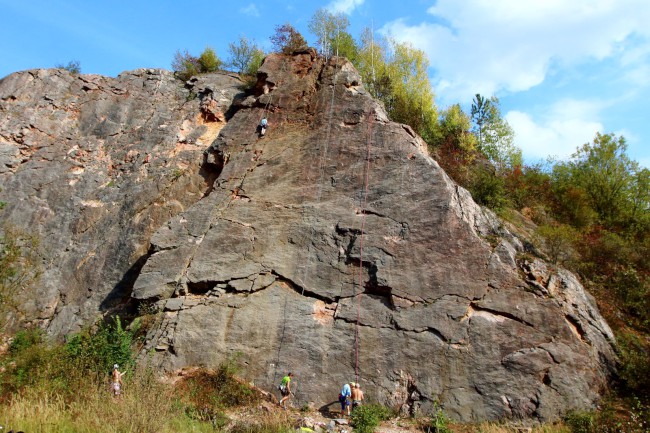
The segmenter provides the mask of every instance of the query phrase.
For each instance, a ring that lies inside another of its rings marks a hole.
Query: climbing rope
[[[317,206],[319,205],[322,197],[322,193],[325,170],[325,163],[329,150],[329,145],[331,134],[332,121],[334,108],[335,96],[339,64],[336,60],[333,77],[332,91],[330,100],[330,104],[328,116],[328,124],[325,137],[322,148],[319,155],[319,179],[317,183],[317,187],[315,201]],[[308,252],[308,257],[303,277],[301,278],[302,294],[304,297],[305,285],[305,280],[308,276],[312,261],[311,245],[315,234],[315,230],[312,224],[311,228],[309,240],[307,244]],[[326,67],[329,62],[326,57]]]
[[[359,381],[359,354],[360,336],[359,332],[360,326],[360,320],[361,302],[363,282],[363,244],[365,231],[366,213],[367,200],[369,189],[369,184],[370,166],[372,142],[372,131],[373,119],[371,114],[368,118],[368,131],[367,140],[366,161],[364,179],[363,197],[360,210],[362,219],[359,238],[360,256],[359,261],[358,284],[359,292],[354,294],[357,299],[357,318],[355,330],[355,377],[357,384]]]

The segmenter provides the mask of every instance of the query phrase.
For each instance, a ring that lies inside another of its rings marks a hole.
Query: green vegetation
[[[184,52],[178,51],[176,52],[171,65],[177,77],[183,81],[187,81],[193,76],[204,73],[214,72],[220,70],[222,66],[222,62],[211,47],[206,47],[199,57],[193,56],[186,49]]]
[[[451,433],[452,431],[449,426],[449,420],[442,409],[437,402],[434,402],[434,412],[431,418],[429,429],[430,433]]]
[[[302,35],[289,23],[284,24],[276,27],[275,32],[270,38],[274,48],[278,52],[286,54],[290,54],[296,51],[307,48],[307,43]]]
[[[199,370],[188,373],[174,385],[166,384],[159,380],[151,369],[135,369],[133,348],[137,345],[137,323],[124,328],[118,318],[86,330],[62,344],[49,343],[42,332],[37,329],[19,331],[11,342],[8,352],[0,361],[0,424],[8,430],[63,432],[165,432],[188,431],[196,432],[231,431],[226,426],[230,421],[223,410],[244,405],[251,407],[262,397],[247,385],[235,378],[236,369],[234,360],[224,363],[217,371]],[[256,418],[264,429],[258,430],[259,425],[238,423],[234,425],[237,431],[256,431],[281,432],[290,430],[290,423],[287,417],[274,417],[264,413]],[[109,385],[111,365],[116,362],[127,369],[122,395],[118,398],[112,396]]]
[[[389,419],[391,416],[390,410],[383,406],[378,404],[368,404],[366,405],[361,405],[353,410],[350,417],[351,425],[354,427],[354,431],[358,433],[373,433],[381,421]]]
[[[77,60],[73,60],[65,64],[58,64],[54,67],[57,68],[64,69],[71,73],[71,74],[76,75],[81,73],[81,69],[80,62]]]
[[[356,63],[358,52],[358,48],[352,36],[346,31],[349,25],[349,21],[346,15],[341,12],[334,14],[323,8],[315,12],[310,21],[308,27],[310,31],[317,36],[317,43],[320,53],[327,57],[334,55],[346,57],[352,62]]]
[[[264,51],[253,42],[249,40],[244,36],[241,36],[239,40],[235,43],[229,43],[228,51],[230,56],[228,62],[228,66],[233,68],[241,74],[252,76],[254,76],[261,65],[265,55]]]

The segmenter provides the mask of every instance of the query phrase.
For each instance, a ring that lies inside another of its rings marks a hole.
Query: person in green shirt
[[[289,399],[292,394],[291,387],[291,380],[293,376],[293,373],[289,372],[282,380],[280,387],[280,389],[282,396],[281,401],[280,399],[279,404],[282,408],[286,409],[284,402]]]

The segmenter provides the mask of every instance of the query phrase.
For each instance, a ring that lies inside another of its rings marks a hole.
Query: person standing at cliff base
[[[350,415],[350,403],[349,399],[351,396],[351,383],[353,386],[355,382],[345,383],[339,394],[339,401],[341,405],[341,413],[346,415]]]
[[[355,383],[351,390],[352,410],[354,411],[355,408],[360,406],[364,397],[363,392],[360,388],[359,382]]]
[[[118,364],[114,364],[113,369],[111,375],[112,384],[111,385],[111,389],[114,397],[118,397],[121,393],[122,383],[122,377],[124,373],[119,372],[119,368]]]
[[[282,381],[279,387],[280,391],[281,391],[282,397],[278,404],[286,410],[285,401],[289,399],[292,394],[291,387],[291,380],[293,377],[293,373],[289,372],[287,376],[283,377]]]

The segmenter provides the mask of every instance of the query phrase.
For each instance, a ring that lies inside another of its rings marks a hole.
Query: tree
[[[264,53],[262,49],[257,46],[254,42],[249,40],[244,36],[240,36],[239,41],[230,43],[228,49],[230,56],[228,64],[230,67],[235,68],[240,74],[255,75],[264,57]]]
[[[471,107],[471,117],[474,122],[478,127],[474,130],[477,132],[479,145],[482,146],[483,144],[483,130],[484,126],[490,119],[492,115],[492,104],[490,100],[483,97],[479,94],[476,94]]]
[[[437,159],[445,171],[457,182],[464,186],[468,186],[468,169],[476,157],[477,151],[476,147],[477,143],[477,139],[475,135],[470,132],[471,126],[471,119],[462,109],[459,104],[454,104],[442,112],[435,133],[435,139],[431,146],[437,154]]]
[[[345,56],[352,62],[357,50],[353,37],[347,31],[349,24],[348,18],[341,12],[334,14],[321,7],[313,15],[308,25],[309,30],[317,37],[317,43],[320,48],[321,54],[327,57],[335,54]]]
[[[429,65],[428,59],[425,53],[408,43],[400,43],[392,41],[393,56],[386,67],[392,86],[391,105],[389,109],[389,114],[393,120],[410,125],[413,129],[429,143],[433,141],[437,120],[437,109],[434,103],[434,96],[427,72]]]
[[[340,31],[337,35],[333,43],[334,51],[339,56],[347,58],[351,63],[356,64],[358,60],[359,52],[359,48],[353,37],[349,33],[345,31]]]
[[[434,95],[427,73],[429,64],[425,53],[406,43],[400,43],[380,37],[375,38],[369,28],[363,32],[358,53],[356,66],[359,71],[366,86],[373,97],[382,101],[388,114],[392,120],[410,125],[428,143],[433,143],[437,119],[437,109],[434,102]]]
[[[274,48],[278,52],[286,54],[290,54],[296,51],[298,51],[307,47],[307,43],[301,34],[289,23],[284,24],[276,27],[275,32],[270,38]]]
[[[214,50],[210,47],[206,47],[205,49],[198,58],[199,70],[200,73],[206,73],[218,71],[221,67],[223,62],[219,59]]]
[[[499,101],[496,95],[487,100],[479,94],[476,95],[471,108],[471,116],[476,126],[474,130],[478,138],[478,143],[479,149],[496,167],[499,172],[503,171],[507,168],[511,169],[522,165],[522,157],[521,150],[514,145],[514,132],[506,120],[502,117],[499,106]]]
[[[388,107],[388,101],[392,92],[392,86],[387,67],[387,60],[389,48],[389,44],[386,38],[379,36],[375,38],[370,28],[365,28],[361,36],[361,41],[357,51],[357,59],[355,65],[361,76],[364,83],[372,96],[382,101]]]
[[[552,263],[556,264],[560,264],[572,258],[573,249],[573,245],[578,239],[576,230],[571,226],[560,224],[544,225],[538,227],[536,232],[540,237],[546,251]]]
[[[600,220],[609,227],[629,227],[631,223],[647,219],[650,202],[650,193],[647,188],[648,184],[648,176],[647,169],[640,169],[638,163],[630,159],[626,154],[627,146],[624,136],[617,137],[613,134],[603,134],[597,133],[592,143],[583,144],[572,156],[572,160],[567,163],[557,164],[554,168],[554,176],[558,186],[569,184],[584,191]]]

